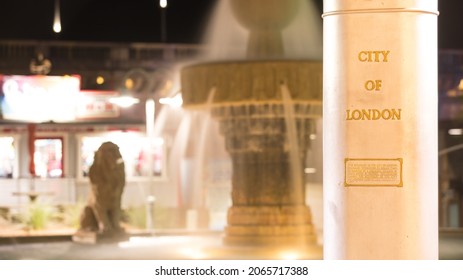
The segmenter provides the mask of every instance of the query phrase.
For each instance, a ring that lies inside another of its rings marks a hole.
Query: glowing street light
[[[55,0],[55,7],[54,16],[53,31],[56,33],[60,33],[62,28],[61,29],[60,11],[60,5],[59,1],[61,0]]]
[[[167,6],[167,0],[160,0],[159,3],[160,7],[162,8],[166,8]]]
[[[121,96],[112,98],[109,99],[109,102],[123,108],[127,108],[135,104],[139,103],[139,99],[131,96],[125,95]]]

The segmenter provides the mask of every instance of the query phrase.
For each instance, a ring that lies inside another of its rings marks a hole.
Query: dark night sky
[[[54,12],[54,0],[14,0],[14,1],[0,1],[0,39],[26,39],[80,41],[161,42],[160,27],[161,19],[160,15],[159,0],[61,0],[62,31],[58,36],[51,31]],[[175,43],[197,43],[200,38],[202,27],[206,22],[214,6],[216,0],[168,0],[168,7],[166,11],[167,41]]]
[[[12,1],[0,1],[0,39],[23,39],[79,41],[134,42],[161,42],[159,0],[61,0],[61,12],[63,31],[58,35],[54,34],[51,29],[53,18],[54,0],[16,0]],[[167,26],[167,43],[199,43],[203,28],[207,21],[217,0],[168,0],[169,5],[166,10]],[[447,49],[463,49],[463,36],[460,30],[463,26],[463,1],[453,0],[439,0],[439,7],[440,12],[439,21],[439,47]],[[314,0],[317,4],[321,14],[322,0]]]

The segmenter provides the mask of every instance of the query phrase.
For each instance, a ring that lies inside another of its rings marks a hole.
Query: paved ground
[[[295,258],[310,259],[320,255],[320,251],[315,248],[309,249],[311,252],[300,255],[296,252],[269,250],[260,250],[245,248],[222,246],[220,233],[209,233],[201,235],[168,235],[149,237],[133,237],[130,242],[124,242],[109,244],[87,245],[74,243],[65,239],[56,239],[52,242],[38,242],[31,239],[32,243],[5,244],[0,246],[0,259],[16,259],[75,260],[90,260],[94,259],[123,260],[131,259],[138,260],[200,259],[288,259]],[[463,233],[458,232],[440,234],[440,259],[456,259],[463,260]]]
[[[71,241],[62,241],[20,244],[4,245],[0,246],[0,259],[40,259],[57,260],[80,259],[187,259],[192,258],[183,256],[183,254],[189,251],[185,250],[190,244],[200,244],[209,246],[212,241],[207,240],[203,237],[179,236],[172,237],[169,236],[165,237],[157,237],[153,238],[139,237],[134,241],[108,244],[88,245],[75,243]]]
[[[18,259],[73,260],[105,259],[110,260],[174,260],[179,259],[183,260],[194,259],[273,259],[321,259],[322,253],[322,248],[318,246],[310,248],[305,248],[298,253],[293,249],[282,248],[278,249],[273,249],[226,246],[222,244],[222,233],[216,232],[209,232],[205,234],[171,235],[143,236],[135,236],[124,242],[92,245],[75,243],[67,240],[65,236],[55,238],[53,242],[39,242],[36,238],[28,241],[33,243],[18,243],[0,245],[0,259]]]
[[[439,244],[439,259],[446,260],[463,260],[463,231],[447,231],[440,233]]]

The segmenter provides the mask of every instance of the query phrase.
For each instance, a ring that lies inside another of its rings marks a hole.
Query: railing
[[[0,206],[17,208],[27,205],[32,201],[41,202],[54,205],[76,203],[75,179],[71,178],[42,179],[36,178],[33,179],[29,178],[20,178],[18,179],[0,179]]]
[[[115,43],[60,41],[42,41],[0,40],[0,70],[2,74],[28,74],[30,61],[40,52],[44,54],[46,58],[52,61],[53,69],[58,70],[81,69],[90,70],[94,69],[107,70],[114,70],[114,68],[128,68],[154,62],[164,62],[169,63],[186,60],[190,59],[200,54],[205,48],[200,45],[176,44],[142,43]]]
[[[47,179],[35,178],[20,178],[18,179],[0,179],[0,208],[9,208],[14,211],[27,207],[31,202],[35,202],[48,205],[66,205],[75,204],[79,202],[86,203],[90,189],[90,184],[88,181],[78,180],[74,178],[51,178]],[[138,180],[128,180],[123,192],[122,203],[124,207],[140,205],[144,205],[148,196],[153,195],[159,199],[161,205],[170,206],[175,206],[176,200],[176,190],[167,179],[151,180],[145,178]]]

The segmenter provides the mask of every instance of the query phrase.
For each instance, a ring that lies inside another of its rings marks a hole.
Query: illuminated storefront
[[[79,136],[80,155],[79,177],[86,177],[93,160],[94,153],[103,142],[110,141],[118,145],[126,168],[126,176],[130,178],[136,177],[163,176],[163,166],[165,165],[164,148],[164,142],[161,137],[154,139],[152,154],[152,162],[148,157],[149,152],[146,138],[141,133],[135,132],[128,132],[117,131],[97,134],[86,134]],[[148,172],[152,170],[151,174]]]
[[[153,137],[149,143],[145,131],[145,117],[143,105],[137,107],[122,109],[108,101],[120,93],[113,91],[80,91],[80,80],[79,76],[10,76],[0,75],[0,166],[1,194],[0,205],[8,206],[28,203],[28,194],[34,193],[43,194],[39,199],[56,204],[67,204],[86,200],[89,186],[88,171],[93,161],[94,153],[103,142],[111,141],[118,145],[125,162],[127,186],[123,203],[134,204],[144,204],[147,196],[152,194],[151,184],[163,185],[166,180],[166,155],[167,151],[163,137]]]

